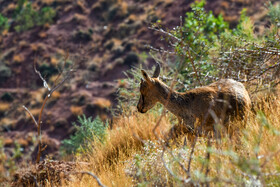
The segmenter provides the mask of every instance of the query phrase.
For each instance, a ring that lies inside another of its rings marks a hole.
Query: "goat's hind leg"
[[[179,119],[179,124],[173,126],[170,130],[167,136],[166,142],[167,141],[172,140],[176,142],[177,141],[175,140],[184,135],[187,135],[188,140],[192,142],[194,140],[195,134],[194,125],[187,125],[182,121],[184,120]]]

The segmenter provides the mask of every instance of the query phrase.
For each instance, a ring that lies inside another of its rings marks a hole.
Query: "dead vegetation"
[[[12,187],[13,186],[43,186],[51,186],[55,185],[56,186],[67,185],[68,182],[71,181],[71,174],[75,173],[76,167],[76,163],[72,162],[57,161],[49,160],[45,160],[35,165],[31,165],[31,167],[20,169],[19,169],[13,177]]]

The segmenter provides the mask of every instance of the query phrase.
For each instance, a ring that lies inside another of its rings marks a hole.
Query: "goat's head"
[[[160,72],[160,66],[158,62],[154,73],[152,77],[151,77],[143,70],[141,70],[144,79],[145,80],[141,79],[140,88],[140,98],[137,107],[138,111],[142,113],[145,113],[155,105],[158,100],[158,98],[155,84],[158,80],[158,79]]]

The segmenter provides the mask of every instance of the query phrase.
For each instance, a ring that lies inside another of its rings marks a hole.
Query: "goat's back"
[[[235,81],[231,79],[222,79],[209,85],[194,89],[186,92],[186,98],[192,102],[191,106],[193,115],[202,120],[204,120],[205,116],[209,116],[209,109],[211,109],[215,114],[219,118],[223,116],[227,117],[229,116],[244,115],[244,113],[251,105],[251,101],[248,93],[243,84],[239,82]],[[208,123],[212,123],[211,119]]]
[[[243,84],[234,80],[230,79],[223,79],[209,85],[209,87],[213,87],[216,90],[218,99],[223,99],[226,101],[228,101],[231,106],[232,107],[237,110],[241,110],[245,107],[247,107],[247,108],[251,106],[251,101],[248,93],[246,89]],[[242,109],[237,107],[241,107],[242,105]]]

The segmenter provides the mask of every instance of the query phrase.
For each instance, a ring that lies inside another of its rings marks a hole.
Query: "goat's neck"
[[[162,82],[159,82],[159,84],[157,84],[158,96],[158,101],[162,104],[171,112],[175,115],[177,116],[181,116],[183,112],[183,107],[185,102],[181,94],[173,90]]]

